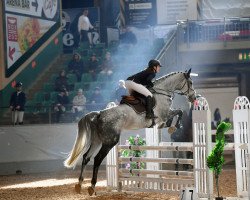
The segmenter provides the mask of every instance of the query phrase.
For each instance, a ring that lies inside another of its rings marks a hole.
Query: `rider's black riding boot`
[[[146,99],[146,118],[151,119],[157,118],[154,116],[153,105],[153,98],[151,96],[147,96]]]

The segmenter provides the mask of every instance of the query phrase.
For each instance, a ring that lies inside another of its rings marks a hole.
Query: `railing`
[[[239,40],[250,40],[250,18],[225,18],[223,19],[218,19],[199,21],[188,21],[190,20],[182,21],[178,21],[177,26],[178,24],[178,35],[179,43],[188,43],[186,44],[197,42],[210,42],[221,41],[225,42]]]
[[[65,111],[60,113],[60,116],[58,121],[57,116],[58,112],[55,111],[54,106],[53,104],[48,106],[41,105],[37,106],[25,106],[24,116],[23,121],[25,125],[32,124],[45,124],[66,123],[75,123],[79,121],[83,116],[89,112],[94,111],[100,110],[105,108],[107,104],[106,103],[90,104],[85,104],[85,109],[77,114],[73,112],[72,107],[73,107],[72,103],[65,106]],[[14,112],[9,109],[11,108],[4,106],[6,107],[0,107],[1,118],[0,119],[0,126],[7,125],[20,125],[18,124],[14,124]]]

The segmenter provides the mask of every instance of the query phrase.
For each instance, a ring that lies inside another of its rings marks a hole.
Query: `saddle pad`
[[[121,100],[120,104],[125,104],[131,107],[136,113],[141,114],[145,113],[146,111],[145,104],[145,100],[138,97],[130,96],[122,96],[122,100]],[[153,109],[155,106],[155,98],[153,98]]]

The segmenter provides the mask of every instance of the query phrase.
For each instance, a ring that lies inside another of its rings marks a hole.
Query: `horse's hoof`
[[[88,192],[91,197],[95,191],[94,190],[92,187],[88,187]]]
[[[172,134],[178,129],[174,126],[172,126],[168,128],[168,133],[171,134]]]
[[[75,189],[76,193],[80,194],[81,190],[81,185],[79,183],[75,185]]]

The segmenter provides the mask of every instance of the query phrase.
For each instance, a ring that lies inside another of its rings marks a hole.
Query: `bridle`
[[[184,76],[186,80],[185,82],[180,89],[180,92],[176,91],[178,92],[172,91],[165,91],[164,89],[158,88],[150,88],[150,92],[151,90],[153,94],[154,93],[167,96],[171,98],[175,97],[174,96],[174,94],[178,94],[184,96],[182,95],[188,96],[188,95],[191,89],[192,90],[194,91],[195,90],[191,88],[190,84],[188,79],[189,79],[184,73]],[[184,92],[182,92],[182,90],[186,85],[187,83],[187,87],[188,86],[186,91]],[[169,94],[170,92],[171,94],[171,95]]]
[[[190,90],[194,90],[190,87],[189,79],[188,81],[189,78],[184,75],[186,79],[185,83],[183,85],[180,90],[181,92],[178,92],[179,95],[186,95],[187,96],[189,94]],[[187,83],[187,87],[188,86],[186,91],[184,92],[182,92],[183,87],[184,88]]]

